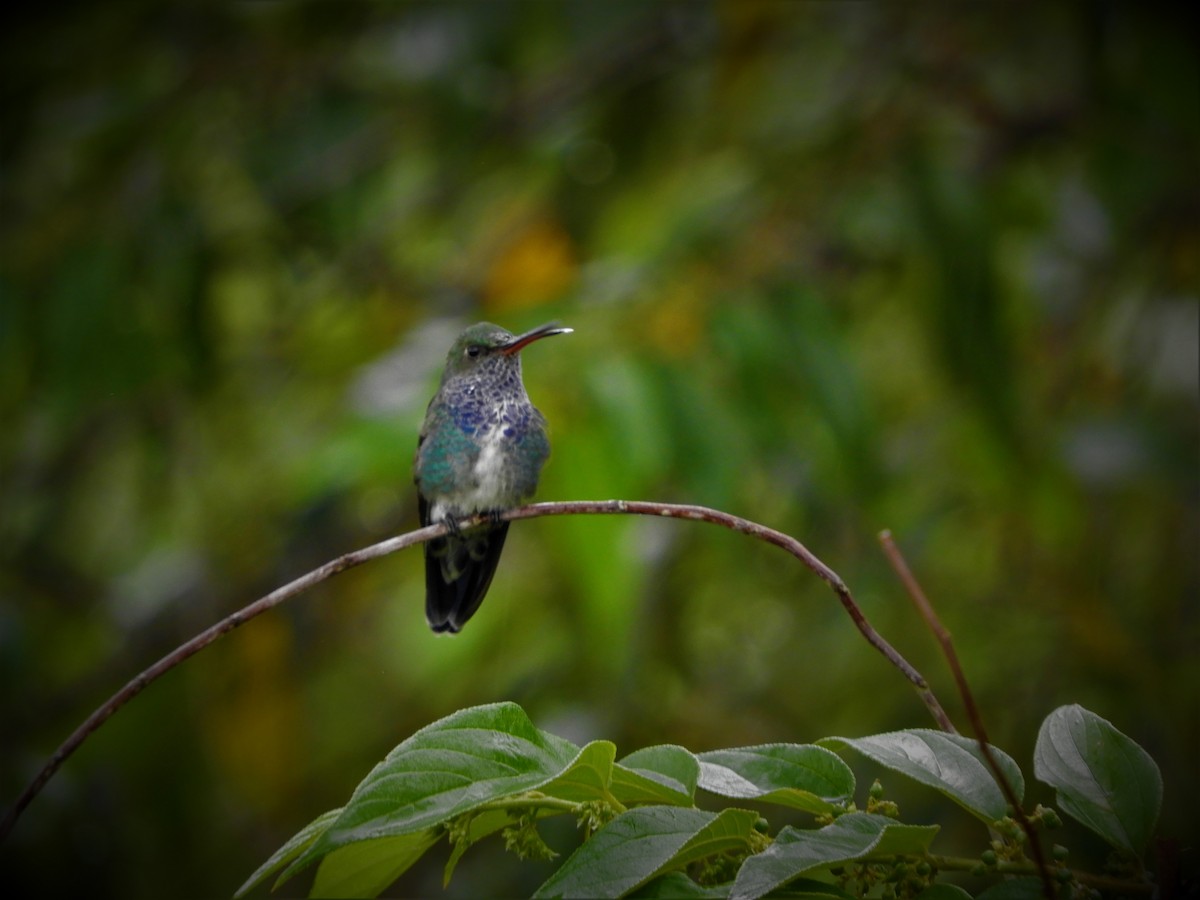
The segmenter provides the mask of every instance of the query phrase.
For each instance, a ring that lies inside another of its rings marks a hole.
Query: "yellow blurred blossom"
[[[644,312],[644,332],[647,339],[655,348],[656,352],[665,357],[686,358],[695,352],[702,339],[706,325],[706,306],[704,292],[691,278],[685,278],[670,285],[650,308]]]
[[[571,238],[557,222],[540,218],[522,229],[499,253],[486,275],[483,302],[488,312],[503,313],[529,308],[554,298],[566,290],[574,279],[578,266]]]

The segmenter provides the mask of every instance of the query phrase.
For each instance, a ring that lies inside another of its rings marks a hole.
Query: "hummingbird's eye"
[[[480,356],[483,348],[479,345],[469,345],[466,350],[466,355],[471,358],[476,358]]]

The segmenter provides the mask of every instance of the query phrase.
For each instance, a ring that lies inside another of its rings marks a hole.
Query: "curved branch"
[[[247,621],[347,569],[446,534],[446,525],[439,524],[408,532],[336,558],[251,603],[187,641],[129,681],[98,708],[62,743],[10,808],[0,824],[0,843],[8,836],[22,812],[78,747],[122,706],[171,669]],[[651,515],[708,522],[757,538],[788,551],[830,586],[864,638],[908,679],[941,728],[952,733],[955,729],[923,676],[871,626],[840,577],[793,537],[746,519],[706,507],[645,501],[608,500],[535,503],[502,512],[498,518],[508,521],[554,515],[605,514]],[[461,520],[460,529],[488,522],[487,514]]]
[[[1055,897],[1055,887],[1035,829],[1022,807],[1020,798],[996,759],[978,706],[975,701],[956,652],[951,634],[945,627],[912,572],[889,531],[885,530],[879,534],[879,540],[890,563],[921,616],[935,637],[951,671],[982,754],[1015,818],[1025,834],[1029,848],[1042,883],[1044,896],[1049,899]]]

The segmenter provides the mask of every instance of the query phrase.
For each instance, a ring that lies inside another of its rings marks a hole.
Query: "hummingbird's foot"
[[[492,509],[472,514],[460,516],[449,514],[438,520],[438,524],[444,525],[449,536],[456,538],[461,538],[465,531],[480,527],[473,524],[464,528],[464,522],[469,522],[479,516],[483,516],[487,524],[492,526],[501,525],[504,509]]]

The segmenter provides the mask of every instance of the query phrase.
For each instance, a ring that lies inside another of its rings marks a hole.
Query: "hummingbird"
[[[500,512],[528,500],[535,493],[541,469],[550,453],[545,417],[531,403],[522,381],[520,351],[534,341],[574,330],[552,322],[518,335],[485,321],[466,328],[451,346],[438,390],[427,407],[413,463],[421,526],[445,522],[450,533],[425,543],[426,618],[433,631],[457,633],[477,610],[490,586],[510,525],[495,518]],[[488,512],[490,522],[460,530],[456,521],[463,517]]]

